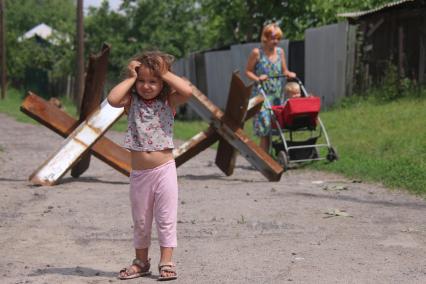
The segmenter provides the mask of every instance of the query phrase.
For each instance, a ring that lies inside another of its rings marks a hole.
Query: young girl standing
[[[176,234],[178,192],[176,168],[172,153],[173,145],[173,131],[174,113],[177,106],[186,102],[192,94],[191,84],[171,72],[172,56],[159,52],[145,52],[131,60],[128,66],[128,77],[113,88],[108,95],[108,102],[115,107],[125,107],[128,111],[128,129],[125,138],[124,147],[131,151],[130,199],[134,226],[134,244],[136,257],[131,266],[122,269],[119,273],[119,279],[130,279],[150,274],[150,260],[147,255],[151,241],[151,230],[153,218],[156,223],[160,247],[159,280],[169,280],[178,278],[172,258],[173,250],[177,245]]]

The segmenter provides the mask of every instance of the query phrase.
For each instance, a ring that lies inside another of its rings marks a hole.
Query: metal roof
[[[38,36],[46,40],[46,39],[52,35],[53,31],[53,29],[49,26],[43,23],[40,24],[34,27],[23,35],[23,38],[27,39],[31,38],[35,36]]]
[[[352,18],[356,18],[360,17],[377,12],[381,10],[382,10],[393,7],[409,2],[414,2],[417,0],[398,0],[400,1],[395,1],[390,3],[384,4],[376,8],[370,10],[364,11],[350,12],[344,13],[340,13],[336,15],[339,17]]]
[[[70,37],[66,35],[58,32],[49,26],[43,23],[41,23],[34,27],[23,35],[18,38],[18,41],[21,42],[21,41],[35,37],[38,37],[43,39],[49,42],[49,43],[57,45],[60,44],[60,40],[64,40],[68,42],[70,41]],[[54,38],[53,35],[57,35]]]

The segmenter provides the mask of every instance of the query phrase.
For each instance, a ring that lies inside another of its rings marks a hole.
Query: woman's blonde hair
[[[263,29],[261,36],[261,42],[264,43],[272,37],[277,37],[275,38],[281,39],[283,35],[283,33],[279,26],[275,23],[271,23],[271,24],[266,25]]]
[[[147,68],[156,76],[161,78],[162,73],[160,73],[166,69],[171,72],[173,61],[174,63],[174,58],[172,55],[159,51],[145,51],[133,57],[129,62],[133,61],[137,61],[141,63],[141,65]],[[163,81],[163,88],[158,97],[160,100],[165,101],[170,93],[171,89],[167,83]]]

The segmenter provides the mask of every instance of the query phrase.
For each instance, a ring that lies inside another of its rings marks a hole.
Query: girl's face
[[[163,80],[157,76],[155,76],[151,70],[144,66],[140,66],[138,71],[138,75],[136,83],[136,92],[144,99],[148,100],[156,98],[159,95],[163,88]]]

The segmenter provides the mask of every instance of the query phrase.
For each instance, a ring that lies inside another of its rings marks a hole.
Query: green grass
[[[321,118],[325,125],[333,146],[337,149],[340,159],[336,163],[321,162],[313,163],[307,166],[309,168],[334,172],[342,174],[348,177],[367,181],[380,182],[391,188],[404,188],[415,194],[426,195],[426,98],[406,98],[386,103],[381,103],[373,99],[361,99],[349,100],[334,109],[321,112]],[[0,111],[16,118],[19,121],[37,123],[18,110],[24,95],[15,90],[9,90],[7,99],[0,101]],[[187,140],[197,133],[207,128],[207,123],[200,121],[185,121],[177,120],[175,124],[175,138],[182,140]],[[117,131],[124,131],[127,127],[126,117],[122,117],[112,128]],[[69,101],[62,100],[67,112],[75,117],[75,109]],[[245,125],[245,131],[252,137],[252,124],[250,120]]]
[[[28,123],[35,123],[33,119],[29,118],[28,116],[18,110],[24,96],[24,94],[19,92],[19,91],[12,89],[8,89],[6,98],[2,100],[0,100],[0,112],[8,115],[13,117],[18,121]]]
[[[372,99],[366,100],[361,100],[348,106],[321,113],[321,118],[325,125],[332,143],[337,149],[340,159],[335,163],[314,163],[310,167],[317,169],[337,172],[349,177],[365,180],[379,182],[391,188],[404,188],[415,194],[425,195],[426,189],[426,99],[410,98],[381,104]]]
[[[17,121],[27,123],[38,124],[36,121],[20,111],[20,106],[26,94],[15,89],[8,89],[7,96],[4,100],[0,100],[0,112],[8,115],[15,118]],[[76,108],[72,105],[71,101],[65,98],[61,98],[62,103],[66,112],[67,112],[74,117],[76,117]]]

